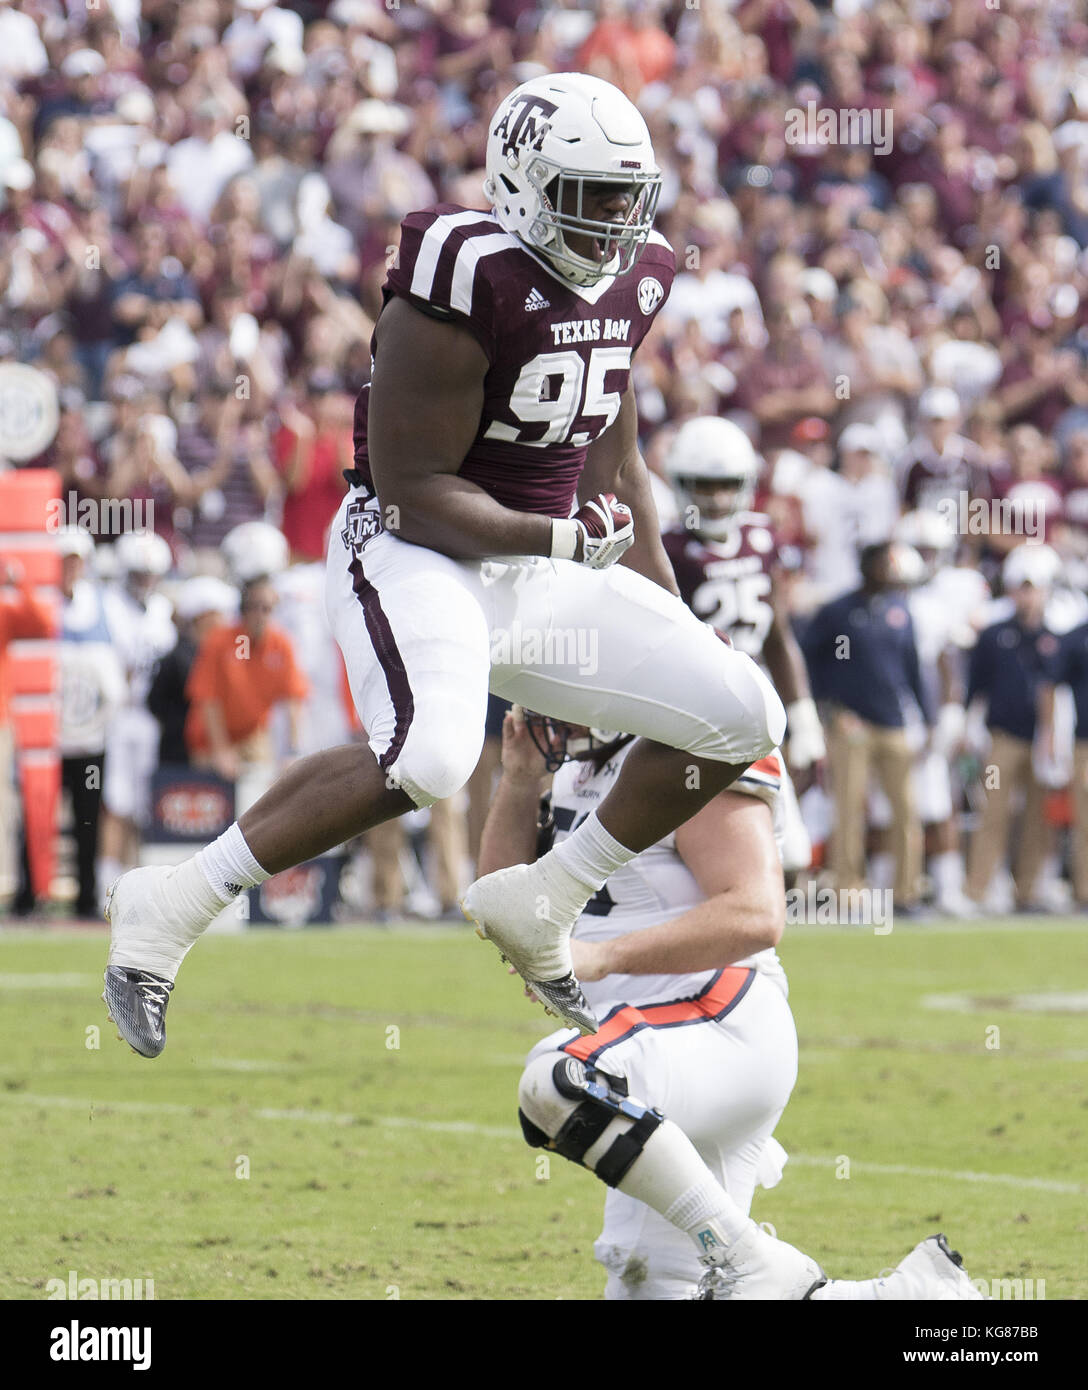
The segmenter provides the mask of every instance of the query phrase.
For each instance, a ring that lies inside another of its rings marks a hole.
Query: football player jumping
[[[238,893],[387,819],[454,794],[469,779],[483,743],[487,690],[555,716],[640,736],[624,764],[622,789],[550,854],[477,881],[464,899],[464,910],[549,1006],[585,1033],[597,1027],[572,971],[569,936],[585,903],[615,870],[681,823],[782,740],[786,714],[770,683],[750,658],[722,644],[681,601],[661,542],[638,439],[629,364],[670,289],[676,256],[652,226],[662,179],[642,116],[618,90],[598,79],[570,74],[532,79],[505,97],[491,121],[486,154],[488,213],[447,205],[407,216],[373,340],[373,377],[356,410],[356,481],[331,528],[326,605],[369,742],[300,759],[225,835],[178,868],[140,868],[120,879],[110,894],[111,945],[105,997],[125,1039],[147,1057],[162,1051],[165,1007],[181,960],[209,922]]]
[[[585,907],[571,943],[575,969],[603,1023],[594,1037],[561,1030],[534,1047],[521,1081],[519,1114],[526,1140],[587,1167],[608,1185],[604,1227],[594,1251],[608,1272],[608,1299],[654,1300],[700,1298],[849,1300],[970,1299],[981,1297],[942,1237],[930,1236],[885,1277],[861,1281],[825,1280],[819,1265],[765,1233],[748,1215],[755,1185],[774,1186],[786,1155],[771,1136],[797,1078],[797,1041],[784,971],[774,949],[782,933],[784,910],[778,758],[762,758],[691,819],[616,872]],[[502,776],[483,834],[480,865],[483,870],[531,860],[571,834],[615,788],[633,748],[629,737],[566,725],[515,709],[503,724]],[[781,1279],[779,1261],[786,1250],[792,1255],[791,1278]],[[556,772],[542,802],[545,771]]]

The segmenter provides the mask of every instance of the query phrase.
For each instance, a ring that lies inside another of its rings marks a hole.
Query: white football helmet
[[[56,534],[61,557],[78,556],[85,561],[92,560],[95,552],[95,542],[88,529],[75,525],[60,527]]]
[[[237,525],[225,536],[220,545],[220,552],[226,562],[231,579],[237,584],[245,584],[256,579],[277,575],[287,568],[289,560],[289,548],[283,533],[269,523],[258,521],[251,521]]]
[[[639,111],[616,87],[601,79],[576,72],[534,78],[512,91],[492,116],[486,151],[485,194],[494,207],[499,223],[536,253],[547,257],[562,277],[579,286],[590,286],[605,276],[625,273],[634,263],[651,232],[662,183],[647,127]],[[623,223],[590,220],[583,216],[584,190],[589,184],[611,184],[632,193],[632,205]],[[597,238],[601,246],[600,261],[577,253],[566,240],[571,234]]]
[[[666,472],[679,497],[682,510],[692,509],[690,529],[697,535],[714,540],[723,539],[735,525],[738,514],[752,508],[761,466],[760,459],[746,433],[735,423],[717,417],[705,416],[691,419],[681,426],[672,440],[665,462]],[[728,506],[717,515],[709,515],[705,506],[698,504],[694,495],[697,487],[716,484],[735,487],[735,494]]]
[[[931,579],[942,565],[947,562],[955,548],[957,537],[953,523],[944,513],[929,509],[924,509],[904,514],[896,524],[893,535],[895,540],[903,543],[920,554],[925,570],[925,580]],[[932,560],[926,560],[924,553],[932,552]]]
[[[134,575],[149,576],[160,578],[166,575],[172,567],[172,554],[166,541],[155,532],[127,532],[117,540],[114,548],[118,573],[126,579]]]

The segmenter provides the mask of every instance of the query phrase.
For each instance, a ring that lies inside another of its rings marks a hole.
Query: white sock
[[[118,902],[114,901],[110,964],[147,971],[173,981],[187,952],[210,923],[231,900],[212,889],[195,855],[181,864],[168,869],[154,880],[150,903],[119,912]]]
[[[150,925],[135,918],[131,908],[126,919],[115,920],[110,959],[113,964],[144,970],[173,981],[186,954],[210,923],[239,893],[268,879],[270,875],[257,863],[236,823],[210,845],[178,866],[169,869],[154,887],[159,918]]]
[[[586,888],[585,899],[599,890],[613,873],[636,857],[637,852],[629,850],[617,841],[600,822],[595,811],[569,836],[558,844],[544,857],[552,866],[560,868],[579,885]]]
[[[957,899],[962,896],[964,876],[963,855],[956,851],[949,851],[934,855],[931,859],[930,866],[938,902]]]
[[[673,1122],[666,1119],[652,1134],[638,1158],[618,1185],[618,1190],[650,1206],[691,1238],[703,1263],[716,1264],[723,1262],[728,1247],[751,1226],[750,1220],[714,1177],[684,1132]],[[611,1125],[602,1138],[605,1151],[615,1139],[615,1128]],[[586,1157],[587,1164],[597,1156],[591,1149]]]
[[[242,892],[267,880],[271,875],[261,867],[249,848],[236,821],[218,838],[195,856],[195,860],[213,891],[221,901],[221,906],[226,906]]]

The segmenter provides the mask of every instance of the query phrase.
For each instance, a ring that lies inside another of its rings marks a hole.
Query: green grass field
[[[205,939],[188,959],[169,1012],[170,1047],[150,1063],[116,1041],[99,999],[106,933],[0,933],[0,1128],[2,1134],[0,1297],[45,1298],[50,1278],[153,1278],[156,1299],[594,1299],[604,1280],[591,1255],[604,1191],[590,1174],[526,1148],[516,1127],[516,1085],[523,1055],[551,1022],[525,1000],[492,951],[461,928],[267,930]],[[898,926],[888,937],[857,929],[792,928],[782,948],[801,1042],[800,1080],[777,1133],[792,1157],[780,1187],[758,1195],[753,1214],[841,1277],[867,1277],[896,1262],[919,1239],[941,1228],[964,1253],[972,1277],[1045,1279],[1047,1299],[1088,1297],[1088,1028],[1088,925],[1022,920],[975,926]]]

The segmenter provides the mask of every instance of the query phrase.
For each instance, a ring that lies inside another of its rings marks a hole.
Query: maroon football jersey
[[[772,604],[773,572],[780,563],[779,550],[768,515],[743,511],[725,540],[702,540],[687,529],[674,529],[662,537],[683,599],[697,616],[727,634],[737,648],[758,661],[775,615]]]
[[[383,288],[384,301],[398,295],[425,313],[462,324],[477,338],[489,360],[479,430],[458,472],[509,509],[568,517],[588,446],[615,420],[629,378],[631,358],[670,291],[676,258],[666,239],[654,232],[632,270],[589,287],[575,287],[555,274],[490,214],[446,204],[405,218],[398,256]],[[369,481],[366,428],[369,387],[360,392],[355,411],[355,456],[357,469]]]

